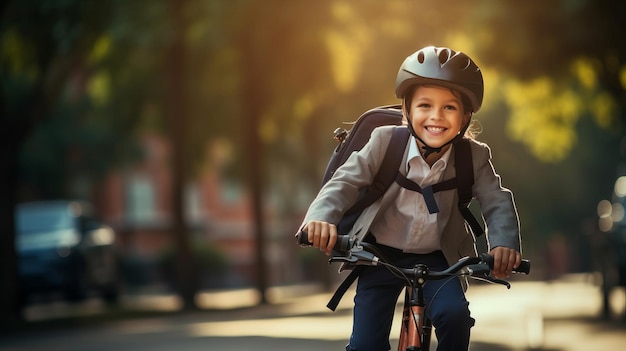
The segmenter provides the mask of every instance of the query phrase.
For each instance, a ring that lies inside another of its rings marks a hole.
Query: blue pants
[[[359,276],[353,314],[353,330],[346,351],[382,351],[390,349],[389,337],[396,304],[400,293],[404,286],[404,281],[394,275],[386,268],[378,266],[365,269]],[[433,323],[438,343],[437,351],[452,350],[456,351],[469,349],[470,328],[474,325],[474,320],[470,315],[467,302],[460,282],[458,278],[447,279],[427,282],[424,286],[424,295],[427,308],[426,312]],[[408,268],[420,263],[428,265],[431,270],[443,270],[449,266],[442,252],[438,251],[434,253],[423,255],[404,254],[392,259],[396,265]]]

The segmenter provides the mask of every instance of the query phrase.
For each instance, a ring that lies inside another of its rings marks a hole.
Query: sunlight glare
[[[615,203],[612,205],[611,218],[614,223],[620,222],[624,219],[625,211],[624,206],[620,203]]]
[[[322,316],[318,318],[308,317],[279,318],[271,319],[248,320],[234,321],[223,321],[196,323],[190,326],[189,333],[192,337],[210,337],[257,336],[281,338],[294,338],[324,340],[342,340],[346,338],[346,335],[350,335],[351,325],[351,316],[347,315],[341,318],[337,318],[329,319]]]
[[[610,217],[612,210],[612,204],[607,200],[601,200],[598,204],[597,209],[597,213],[600,218],[606,218]]]
[[[615,183],[614,190],[616,196],[621,197],[625,197],[626,195],[626,176],[620,176],[616,181]]]

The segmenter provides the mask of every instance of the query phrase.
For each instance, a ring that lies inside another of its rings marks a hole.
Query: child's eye
[[[430,104],[426,103],[420,103],[416,106],[419,108],[430,108],[431,106]]]
[[[443,108],[450,110],[457,110],[457,107],[454,105],[447,105]]]

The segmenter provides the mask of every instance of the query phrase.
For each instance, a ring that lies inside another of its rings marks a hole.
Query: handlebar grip
[[[529,274],[531,265],[530,266],[530,261],[526,259],[522,259],[521,263],[520,264],[517,268],[513,270],[513,272],[518,273]],[[492,256],[487,253],[484,253],[480,254],[481,259],[491,267],[493,267],[493,256]]]
[[[297,233],[296,238],[297,243],[302,247],[309,247],[313,245],[313,243],[309,242],[308,239],[308,233],[305,231],[301,231]]]
[[[529,274],[530,272],[531,264],[530,266],[530,261],[526,259],[522,259],[522,260],[519,266],[514,271],[518,273]]]
[[[336,251],[345,252],[349,251],[352,246],[353,240],[352,241],[348,235],[338,235],[337,240],[333,249]],[[296,236],[297,243],[302,247],[310,247],[314,244],[308,241],[308,233],[305,231],[300,231]]]

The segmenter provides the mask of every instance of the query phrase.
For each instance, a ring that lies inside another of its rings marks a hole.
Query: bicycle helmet
[[[480,69],[471,58],[462,52],[458,52],[444,47],[429,46],[419,50],[406,58],[399,69],[396,81],[396,94],[397,98],[403,98],[409,88],[418,84],[433,84],[448,87],[459,91],[468,97],[471,103],[472,112],[477,112],[480,108],[482,103],[484,90],[482,73]]]
[[[443,47],[428,46],[419,50],[406,58],[399,69],[396,80],[396,96],[404,101],[407,94],[415,85],[434,85],[446,87],[459,92],[466,97],[469,101],[470,115],[480,109],[483,98],[484,89],[482,73],[479,68],[470,57],[463,53]],[[410,116],[406,116],[409,120],[408,127],[412,135],[422,143],[425,151],[424,158],[434,152],[441,152],[445,146],[462,138],[470,123],[471,117],[457,136],[440,147],[431,147],[420,138],[414,130],[410,121]]]

